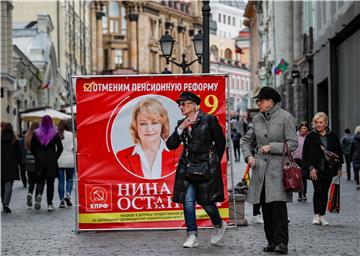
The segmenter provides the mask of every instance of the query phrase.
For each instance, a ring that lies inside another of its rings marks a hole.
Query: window
[[[221,14],[218,14],[218,22],[221,23]]]
[[[111,1],[109,2],[109,6],[108,13],[109,17],[118,17],[119,15],[118,2],[116,1]]]
[[[235,26],[235,17],[233,17],[233,21],[232,25]]]
[[[106,9],[105,7],[105,16],[102,17],[103,25],[103,33],[125,34],[126,34],[127,23],[126,18],[126,10],[122,3],[117,1],[109,1],[107,7]]]
[[[228,25],[231,25],[231,18],[232,17],[228,16]]]
[[[123,61],[123,51],[121,49],[117,49],[115,50],[114,51],[114,56],[115,60],[114,58],[115,67],[118,68],[122,67]]]
[[[226,24],[226,15],[223,15],[223,23]]]
[[[232,51],[231,50],[227,48],[225,51],[225,59],[230,60],[232,60]]]
[[[218,48],[214,45],[212,45],[210,49],[210,53],[212,57],[216,60],[218,59],[219,51],[218,53]]]

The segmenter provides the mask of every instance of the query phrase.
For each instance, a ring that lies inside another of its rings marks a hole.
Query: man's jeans
[[[66,175],[66,194],[68,194],[70,195],[72,191],[73,184],[74,168],[59,168],[58,179],[59,177],[58,190],[60,201],[63,201],[64,199],[65,189],[64,191],[65,179],[65,173]]]
[[[187,191],[185,198],[185,201],[183,205],[184,216],[185,218],[185,223],[187,227],[187,233],[188,235],[193,234],[197,235],[198,231],[196,221],[196,212],[195,208],[196,196],[196,189],[194,185],[190,184]],[[218,209],[215,204],[216,203],[213,203],[209,205],[201,205],[209,216],[214,227],[221,227],[222,223],[222,220],[219,213]]]

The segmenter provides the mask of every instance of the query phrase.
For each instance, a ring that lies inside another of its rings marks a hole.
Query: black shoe
[[[267,246],[263,248],[263,252],[274,252],[275,250],[275,245],[271,244],[267,245]]]
[[[284,254],[282,255],[288,254],[288,249],[286,245],[281,243],[282,244],[277,245],[275,248],[274,252],[278,254]]]
[[[66,203],[66,204],[68,207],[72,206],[72,204],[70,200],[70,196],[66,196],[64,199]]]
[[[305,201],[307,201],[307,197],[305,196],[303,196],[302,200]]]
[[[65,208],[65,202],[63,201],[61,201],[59,207],[60,208]]]
[[[8,206],[4,206],[4,212],[7,213],[11,213],[12,212],[10,208]]]
[[[300,197],[296,200],[299,202],[300,202],[304,199],[301,197]]]

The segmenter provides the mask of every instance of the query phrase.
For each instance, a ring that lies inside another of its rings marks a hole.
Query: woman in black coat
[[[166,142],[168,149],[173,150],[178,148],[182,142],[184,147],[177,167],[174,188],[173,201],[177,203],[182,203],[184,208],[185,223],[187,227],[187,240],[182,246],[188,248],[198,246],[197,236],[198,232],[196,222],[195,202],[202,206],[210,217],[211,221],[215,228],[211,241],[212,244],[216,244],[222,239],[227,225],[221,218],[215,203],[224,201],[224,189],[220,164],[225,148],[225,137],[216,117],[202,112],[198,107],[200,103],[200,98],[195,94],[188,92],[182,92],[177,102],[182,113],[186,117],[178,122],[178,126]],[[199,171],[208,170],[208,179],[196,181],[186,173],[190,166],[199,166]]]
[[[339,139],[328,127],[328,118],[326,114],[322,112],[318,112],[313,119],[313,124],[314,130],[309,133],[305,139],[303,149],[303,168],[310,172],[310,177],[313,183],[314,189],[313,199],[314,213],[315,215],[312,223],[315,225],[329,225],[329,224],[324,217],[328,200],[328,193],[333,177],[337,175],[341,176],[341,171],[343,160],[342,155],[342,151]],[[321,146],[322,146],[331,151],[339,156],[340,162],[335,166],[330,166],[325,157],[324,152]]]
[[[41,208],[42,193],[43,193],[45,182],[46,180],[47,188],[47,197],[48,211],[54,211],[53,203],[52,203],[54,191],[54,181],[58,174],[58,165],[57,160],[60,156],[62,152],[63,148],[61,140],[56,129],[54,128],[52,120],[50,116],[47,115],[42,118],[40,127],[37,129],[35,131],[31,141],[31,151],[35,158],[35,169],[37,177],[36,195],[35,200],[35,204],[34,208],[38,210]]]
[[[15,135],[11,124],[2,122],[1,125],[1,199],[3,204],[3,208],[5,213],[11,213],[9,206],[11,198],[12,193],[12,189],[14,180],[19,180],[19,165],[21,162],[22,157],[20,143]]]

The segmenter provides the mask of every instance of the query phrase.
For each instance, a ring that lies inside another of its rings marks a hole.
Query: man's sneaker
[[[198,242],[197,238],[195,234],[191,234],[187,236],[187,239],[183,245],[184,248],[191,248],[198,247]]]
[[[72,206],[71,200],[70,199],[70,195],[67,195],[64,199],[66,203],[66,205],[70,207],[71,206]]]
[[[327,226],[329,225],[329,221],[328,223],[325,218],[323,217],[325,216],[320,216],[320,225]]]
[[[303,196],[302,199],[303,201],[307,201],[307,197],[305,196]]]
[[[40,194],[36,196],[34,208],[37,210],[39,210],[41,208],[42,194],[41,196]]]
[[[32,207],[32,195],[29,193],[27,196],[27,205],[28,207]]]
[[[320,225],[320,215],[318,215],[316,214],[313,219],[312,224],[315,225]]]
[[[65,208],[65,202],[62,200],[60,203],[59,208]]]
[[[47,209],[50,213],[50,211],[55,211],[55,209],[53,205],[51,204],[50,206],[49,204]]]
[[[5,213],[11,213],[12,212],[10,208],[6,205],[4,205],[3,208]]]
[[[228,224],[224,221],[222,221],[222,226],[219,228],[214,227],[213,234],[211,238],[211,243],[214,244],[218,244],[222,239],[224,235],[227,225]]]
[[[264,223],[263,218],[261,214],[257,214],[259,215],[256,215],[252,217],[252,221],[251,222],[255,224],[262,224]]]

